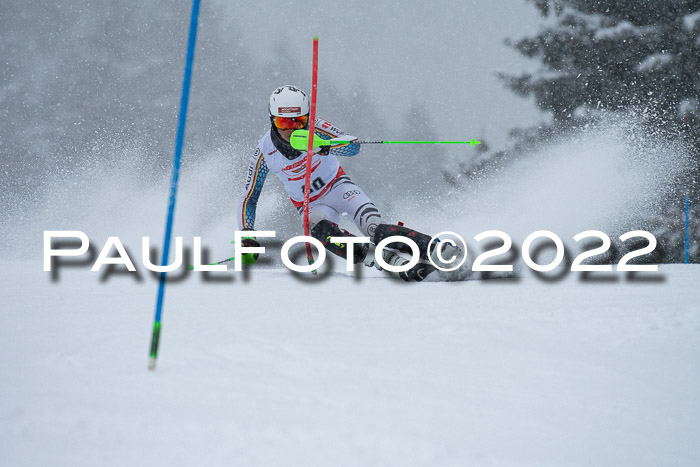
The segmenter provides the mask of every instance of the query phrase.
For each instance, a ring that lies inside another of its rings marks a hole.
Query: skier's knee
[[[322,243],[327,250],[334,254],[343,258],[347,258],[347,249],[348,245],[345,243],[335,243],[331,242],[331,237],[356,237],[346,230],[342,229],[336,224],[326,219],[324,219],[315,224],[311,231],[311,235]],[[368,251],[369,245],[365,244],[353,244],[353,257],[355,263],[363,261]]]
[[[313,225],[311,229],[311,236],[321,241],[328,239],[333,236],[341,236],[346,235],[346,231],[341,230],[338,225],[332,222],[327,219],[323,219]]]

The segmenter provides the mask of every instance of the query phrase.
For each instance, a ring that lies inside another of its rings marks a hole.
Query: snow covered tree
[[[545,19],[544,26],[536,36],[507,42],[525,56],[541,60],[542,66],[539,71],[516,76],[501,75],[509,87],[519,95],[534,96],[538,107],[550,111],[553,118],[552,126],[544,129],[544,133],[572,127],[594,115],[597,110],[634,109],[652,117],[655,125],[681,134],[696,145],[700,145],[700,0],[530,0]]]
[[[612,111],[640,116],[645,135],[675,142],[682,139],[678,147],[695,157],[687,179],[680,182],[674,195],[663,200],[662,216],[647,215],[645,228],[655,234],[662,250],[662,261],[679,261],[678,246],[683,244],[678,204],[686,196],[691,196],[691,206],[697,205],[700,198],[700,107],[700,0],[527,0],[538,9],[544,19],[537,35],[505,42],[527,57],[537,60],[542,64],[536,72],[516,75],[500,74],[501,79],[518,95],[534,97],[537,106],[551,114],[551,121],[534,128],[512,130],[516,143],[513,149],[499,152],[469,170],[476,176],[501,165],[514,155],[533,147],[535,143],[587,127]],[[667,157],[674,157],[671,149]]]

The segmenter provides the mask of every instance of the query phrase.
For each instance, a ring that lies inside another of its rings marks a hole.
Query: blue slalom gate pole
[[[188,42],[180,107],[176,140],[167,220],[166,224],[161,266],[168,266],[168,261],[178,184],[181,157],[185,133],[186,120],[193,63],[194,57],[200,0],[193,0]],[[160,335],[163,304],[166,280],[166,272],[162,271],[160,276],[150,352],[149,369],[154,370],[156,365]]]
[[[690,204],[688,195],[685,199],[685,264],[689,264],[689,204]]]

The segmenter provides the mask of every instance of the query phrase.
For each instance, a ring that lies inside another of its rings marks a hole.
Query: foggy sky
[[[533,100],[518,97],[504,87],[494,75],[498,72],[516,73],[523,70],[534,70],[537,64],[527,60],[503,44],[505,37],[518,38],[536,33],[541,19],[535,8],[524,0],[416,1],[389,1],[361,0],[350,2],[291,2],[287,0],[235,3],[218,0],[217,9],[221,8],[239,28],[242,40],[253,54],[270,55],[282,43],[296,56],[302,67],[311,68],[312,36],[319,35],[319,111],[323,113],[324,99],[332,99],[332,95],[324,93],[324,82],[332,81],[343,87],[362,82],[391,125],[416,100],[426,105],[441,139],[486,138],[494,149],[507,145],[506,134],[509,128],[530,126],[546,117],[536,109]],[[369,138],[391,139],[391,135],[364,135]],[[307,89],[310,83],[297,83]],[[202,14],[209,14],[204,4]]]

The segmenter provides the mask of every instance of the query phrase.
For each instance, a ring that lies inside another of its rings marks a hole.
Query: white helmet
[[[287,85],[276,88],[270,97],[269,108],[269,112],[271,117],[277,116],[282,117],[297,117],[309,114],[310,110],[310,104],[307,95],[299,89],[293,86]]]

